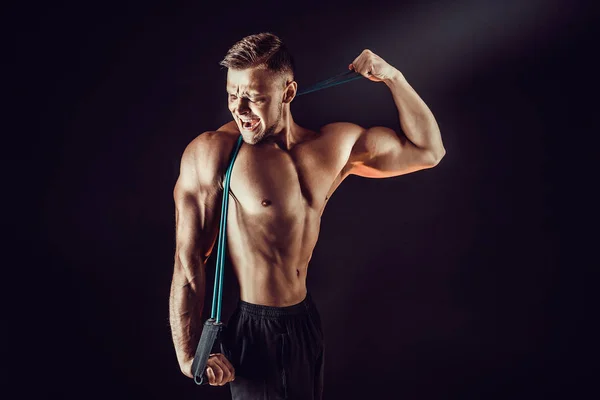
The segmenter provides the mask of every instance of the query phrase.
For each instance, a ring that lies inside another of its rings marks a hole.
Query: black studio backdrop
[[[217,65],[229,47],[245,35],[265,31],[279,34],[295,55],[300,88],[339,73],[366,47],[398,68],[432,109],[440,126],[448,154],[436,168],[395,178],[378,180],[350,177],[335,193],[323,217],[321,235],[310,266],[308,285],[322,315],[327,345],[325,398],[477,399],[521,399],[586,394],[590,381],[583,321],[588,294],[578,278],[586,260],[582,251],[571,252],[570,243],[584,249],[588,243],[574,238],[582,223],[573,215],[591,204],[586,195],[572,199],[590,183],[584,172],[590,159],[582,159],[578,175],[566,171],[565,134],[591,129],[591,106],[580,98],[590,64],[592,10],[584,3],[552,1],[397,2],[391,5],[372,1],[360,4],[300,3],[189,4],[179,8],[156,4],[111,6],[101,3],[47,5],[9,10],[7,64],[19,74],[7,82],[18,123],[7,137],[6,155],[11,167],[8,180],[10,247],[7,286],[8,363],[4,378],[18,390],[16,398],[66,398],[226,399],[229,388],[197,387],[179,372],[168,325],[168,300],[174,250],[174,208],[172,196],[182,150],[196,135],[226,123],[225,71]],[[297,123],[315,129],[327,122],[348,120],[365,126],[383,125],[399,129],[396,109],[385,85],[360,80],[295,99],[291,107]],[[226,269],[225,315],[231,312],[237,298],[237,285]]]

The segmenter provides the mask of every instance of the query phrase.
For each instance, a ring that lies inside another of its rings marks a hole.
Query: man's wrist
[[[385,84],[389,87],[395,86],[405,82],[405,79],[402,73],[398,70],[394,68],[392,73],[390,77],[383,80]]]

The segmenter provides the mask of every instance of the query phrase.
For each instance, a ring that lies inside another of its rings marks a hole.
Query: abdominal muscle
[[[307,268],[318,237],[321,214],[307,206],[296,208],[292,214],[278,215],[277,210],[269,209],[256,215],[247,214],[237,202],[231,200],[228,215],[228,247],[233,268],[240,287],[240,299],[253,304],[282,307],[298,304],[306,297],[307,291],[306,284]]]

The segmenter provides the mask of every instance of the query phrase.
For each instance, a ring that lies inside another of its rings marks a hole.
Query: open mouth
[[[250,131],[254,131],[258,126],[260,122],[260,119],[252,119],[248,120],[240,120],[242,125],[242,128],[245,130]]]

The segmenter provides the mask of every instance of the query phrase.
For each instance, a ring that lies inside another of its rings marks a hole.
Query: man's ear
[[[290,80],[286,81],[286,86],[284,90],[284,94],[283,101],[285,103],[289,103],[295,98],[297,91],[297,82],[293,80]]]

